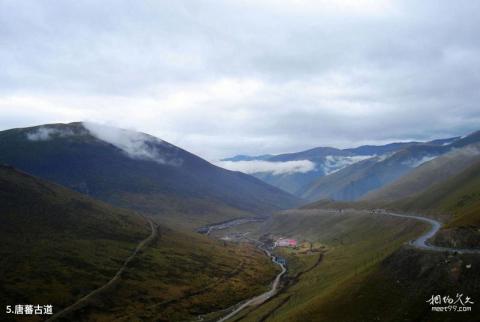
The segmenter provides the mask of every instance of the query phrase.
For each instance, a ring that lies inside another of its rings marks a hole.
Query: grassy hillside
[[[146,221],[141,217],[126,211],[114,208],[58,186],[16,171],[8,167],[0,166],[0,296],[0,303],[15,305],[21,303],[54,304],[55,309],[65,306],[84,294],[108,281],[116,272],[135,247],[138,242],[150,234],[150,230]]]
[[[282,290],[278,295],[260,307],[247,309],[231,321],[351,321],[478,321],[478,305],[473,305],[473,313],[434,313],[427,301],[433,295],[448,295],[454,298],[458,292],[470,297],[474,300],[480,298],[480,282],[478,278],[480,263],[479,256],[438,253],[412,249],[404,243],[418,235],[425,229],[424,224],[411,220],[371,214],[359,211],[298,210],[291,211],[275,216],[260,228],[248,227],[244,228],[256,236],[269,235],[297,238],[303,244],[312,245],[309,252],[303,245],[298,249],[281,249],[280,254],[288,259],[289,271]]]
[[[457,175],[431,187],[431,188],[417,195],[391,204],[391,207],[399,208],[405,211],[425,211],[431,213],[448,213],[453,215],[448,223],[448,227],[455,227],[472,225],[480,227],[480,162],[477,162],[472,165]]]
[[[140,241],[150,234],[149,225],[144,218],[132,212],[112,207],[65,188],[31,176],[8,167],[0,166],[0,301],[6,305],[25,303],[46,305],[52,304],[57,312],[110,280],[115,274]],[[218,241],[197,234],[174,231],[161,226],[159,230],[159,237],[132,261],[118,283],[114,287],[92,299],[86,308],[67,316],[65,320],[119,320],[130,321],[138,319],[178,321],[225,308],[236,302],[260,292],[266,288],[276,272],[276,268],[259,250],[247,245],[239,246]],[[2,314],[0,320],[9,320],[16,316]]]
[[[190,234],[186,235],[167,229],[160,231],[160,239],[146,251],[132,264],[123,281],[114,292],[107,294],[91,306],[79,313],[76,317],[91,321],[103,321],[107,320],[124,321],[140,320],[147,321],[194,321],[199,315],[219,316],[222,310],[242,300],[266,291],[278,270],[265,255],[251,245],[235,245],[209,239],[204,236]]]
[[[357,188],[356,182],[361,180],[364,178],[369,176],[369,172],[372,167],[379,162],[380,158],[371,158],[351,165],[339,171],[320,178],[308,186],[305,186],[301,193],[303,198],[312,201],[329,198],[340,200],[353,200],[361,196],[356,192]],[[367,189],[371,190],[374,189],[380,185],[379,181],[373,177]]]
[[[478,312],[479,306],[474,299],[480,298],[480,283],[478,279],[480,264],[480,256],[472,255],[450,255],[443,253],[424,252],[407,248],[402,248],[378,263],[359,274],[348,279],[337,285],[335,289],[326,296],[317,299],[302,306],[287,318],[280,316],[269,320],[274,321],[329,321],[342,322],[373,321],[463,321],[467,322],[478,321]],[[455,300],[457,294],[463,294],[463,302],[468,295],[474,303],[471,312],[432,312],[431,306],[427,301],[434,295],[449,296]]]
[[[467,161],[458,160],[456,156],[451,159],[462,163],[461,168],[467,163],[471,164],[454,176],[445,175],[448,171],[436,171],[443,168],[444,164],[448,167],[452,165],[443,158],[431,165],[426,165],[426,169],[419,168],[426,180],[437,183],[431,185],[426,189],[409,197],[392,201],[388,197],[382,198],[366,198],[356,202],[337,201],[329,199],[321,200],[302,206],[302,209],[361,209],[386,208],[401,212],[413,212],[430,215],[443,220],[448,228],[472,226],[480,227],[480,162],[476,155]],[[415,180],[414,176],[410,176],[398,182],[403,187],[407,186],[414,190]],[[457,173],[458,169],[452,171]],[[436,178],[426,178],[432,176]],[[424,181],[420,184],[425,185]]]
[[[476,162],[480,160],[480,147],[477,145],[471,145],[460,149],[456,149],[452,151],[423,164],[409,172],[392,183],[377,190],[372,191],[362,198],[362,200],[371,201],[379,201],[384,202],[397,200],[417,194],[427,189],[433,185],[458,174],[466,168]]]
[[[333,294],[339,291],[344,284],[363,275],[406,242],[423,231],[426,226],[415,221],[400,218],[381,216],[373,216],[366,212],[311,210],[293,210],[274,216],[259,228],[255,228],[251,225],[244,227],[244,231],[250,231],[249,235],[266,238],[283,236],[295,238],[306,246],[296,250],[280,250],[281,254],[287,258],[289,269],[285,285],[281,293],[260,307],[247,310],[240,315],[238,321],[336,321],[320,319],[321,316],[305,314],[318,307]],[[241,228],[236,226],[237,231]]]
[[[399,185],[404,188],[408,186],[412,189],[416,186],[423,186],[427,182],[438,182],[422,192],[414,194],[410,197],[394,201],[380,198],[370,198],[355,202],[341,202],[330,200],[323,200],[301,207],[305,209],[363,209],[384,208],[399,212],[420,214],[434,217],[444,222],[444,226],[437,234],[432,241],[435,245],[451,247],[479,248],[480,242],[480,196],[480,161],[475,156],[467,160],[458,160],[455,156],[451,160],[457,160],[460,165],[453,165],[443,159],[432,165],[428,165],[421,172],[419,177],[424,179],[419,183],[415,181],[415,176],[409,176],[404,180],[399,180]],[[445,174],[449,173],[445,167],[454,167],[453,172],[458,172],[458,168],[473,162],[471,165],[456,175],[449,177]],[[445,170],[438,172],[439,168]],[[390,192],[390,188],[385,190]]]
[[[198,221],[202,223],[223,220],[252,213],[264,215],[280,209],[295,206],[299,199],[248,175],[219,168],[188,152],[154,137],[141,133],[112,128],[101,129],[109,134],[112,142],[121,141],[115,145],[99,138],[98,134],[94,134],[81,123],[70,124],[53,124],[35,127],[0,131],[0,162],[9,164],[40,177],[63,185],[115,205],[148,212],[174,222],[178,213],[184,217],[176,221],[181,223]]]

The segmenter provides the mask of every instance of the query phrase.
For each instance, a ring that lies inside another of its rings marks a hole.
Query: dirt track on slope
[[[88,305],[89,301],[101,293],[106,291],[118,282],[120,281],[122,275],[126,269],[129,264],[143,248],[155,239],[158,235],[158,227],[151,219],[144,216],[140,215],[148,221],[151,230],[151,234],[146,238],[139,243],[133,252],[125,261],[118,271],[116,273],[108,282],[79,299],[74,303],[60,311],[56,313],[46,321],[57,321],[67,317],[67,316],[75,311]]]

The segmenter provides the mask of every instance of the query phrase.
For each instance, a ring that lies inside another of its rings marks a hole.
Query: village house
[[[286,239],[280,238],[282,239],[278,239],[275,243],[275,247],[296,247],[297,245],[297,241],[294,239]]]

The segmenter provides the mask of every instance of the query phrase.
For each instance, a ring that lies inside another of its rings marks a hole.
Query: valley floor
[[[219,237],[229,234],[245,234],[257,238],[293,237],[303,243],[296,249],[277,249],[277,253],[287,259],[288,272],[282,280],[282,287],[279,293],[263,305],[247,308],[228,321],[425,321],[475,321],[475,311],[453,314],[432,312],[427,300],[433,295],[441,294],[455,296],[457,292],[475,299],[479,298],[480,282],[477,274],[480,267],[479,256],[474,254],[461,254],[449,248],[432,248],[423,242],[438,230],[437,224],[428,227],[431,223],[427,220],[405,216],[374,215],[366,211],[339,212],[334,210],[292,210],[274,216],[263,224],[249,224],[231,228],[225,232],[218,231],[213,234]],[[410,240],[418,241],[409,245]]]

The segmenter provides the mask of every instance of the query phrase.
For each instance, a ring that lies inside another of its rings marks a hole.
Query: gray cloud
[[[258,160],[253,160],[249,161],[219,161],[214,164],[224,168],[235,171],[240,171],[248,174],[259,173],[270,173],[276,175],[285,174],[302,173],[306,173],[315,170],[315,163],[308,160],[297,160],[293,161],[277,162]]]
[[[137,131],[128,130],[90,122],[83,122],[83,125],[92,135],[101,140],[110,143],[123,151],[132,158],[154,161],[163,164],[178,166],[182,164],[182,160],[178,158],[174,158],[159,151],[159,146],[170,147],[168,143],[156,138]],[[169,155],[171,152],[169,148]]]
[[[394,140],[425,140],[445,136],[461,135],[480,128],[480,72],[480,22],[471,14],[480,10],[480,3],[464,0],[452,2],[424,1],[324,0],[205,1],[146,2],[112,1],[1,1],[0,6],[0,128],[6,128],[52,122],[85,120],[111,123],[151,133],[210,159],[241,153],[255,154],[288,152],[323,145],[346,147],[369,143],[382,143]]]
[[[306,173],[312,171],[317,171],[319,166],[325,174],[330,174],[340,170],[351,164],[373,157],[374,156],[326,156],[325,161],[317,165],[313,162],[309,160],[304,160],[286,161],[282,162],[278,161],[253,160],[235,161],[218,161],[214,163],[219,166],[230,170],[243,172],[248,174],[261,173],[269,173],[275,175],[301,173]]]
[[[55,137],[64,137],[74,135],[74,133],[70,130],[65,130],[47,127],[48,126],[42,126],[33,131],[26,133],[26,138],[31,141],[47,141]]]

